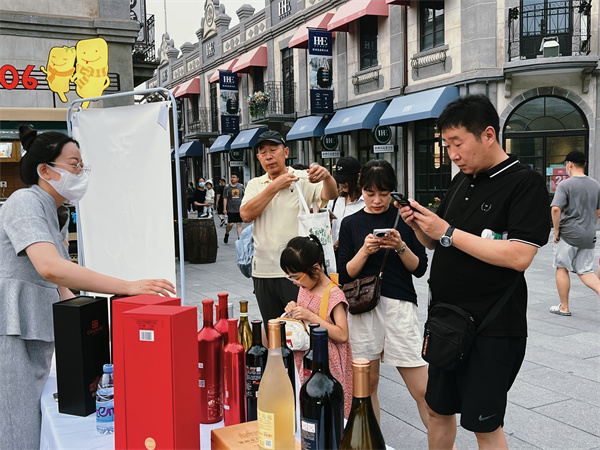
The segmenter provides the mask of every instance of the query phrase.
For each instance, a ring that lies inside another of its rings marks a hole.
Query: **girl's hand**
[[[149,295],[159,295],[169,297],[169,293],[174,295],[176,294],[175,287],[172,283],[164,279],[147,279],[145,280],[141,280],[130,282],[129,295],[140,295],[144,294]]]
[[[373,236],[373,234],[368,234],[365,238],[364,243],[362,249],[367,255],[371,255],[375,253],[381,248],[381,244],[380,239]]]
[[[296,305],[293,309],[293,316],[295,319],[304,320],[310,321],[314,314],[308,309],[301,306]]]
[[[286,305],[285,309],[285,313],[288,314],[294,313],[292,312],[295,310],[293,309],[297,307],[297,303],[293,301],[291,301]]]
[[[404,244],[400,234],[396,229],[392,229],[389,234],[384,237],[379,239],[381,243],[381,248],[394,249],[398,250],[402,248]]]

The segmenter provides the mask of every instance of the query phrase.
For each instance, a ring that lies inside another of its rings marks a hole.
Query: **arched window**
[[[554,193],[556,185],[564,175],[564,167],[562,163],[568,153],[575,150],[588,154],[588,123],[582,111],[574,104],[563,98],[548,96],[534,98],[526,101],[513,111],[507,120],[503,131],[504,147],[508,153],[516,154],[522,163],[528,164],[546,178],[549,193]]]

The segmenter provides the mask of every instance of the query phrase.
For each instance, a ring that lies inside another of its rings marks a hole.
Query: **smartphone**
[[[385,237],[385,235],[390,233],[391,232],[391,228],[385,228],[381,229],[374,229],[372,233],[374,236],[380,238]]]
[[[415,212],[421,212],[416,209],[417,208],[413,208],[408,200],[402,193],[398,192],[393,192],[390,194],[394,200],[398,202],[401,207],[409,206]]]

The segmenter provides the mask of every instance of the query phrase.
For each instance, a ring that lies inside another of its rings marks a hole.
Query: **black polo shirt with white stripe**
[[[494,167],[473,177],[462,172],[455,176],[437,212],[439,216],[458,229],[479,236],[485,228],[500,234],[506,233],[509,240],[523,242],[539,248],[547,243],[550,229],[549,198],[544,178],[526,165],[520,164],[515,155],[510,157]],[[444,302],[454,304],[472,313],[480,324],[496,301],[500,299],[517,276],[520,280],[509,300],[493,322],[483,331],[481,335],[523,337],[527,335],[526,315],[527,301],[527,287],[523,273],[485,263],[453,247],[445,248],[438,243],[432,261],[430,275],[432,302]]]

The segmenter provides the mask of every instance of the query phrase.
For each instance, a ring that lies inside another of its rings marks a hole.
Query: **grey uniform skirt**
[[[42,391],[49,374],[54,343],[34,340],[24,340],[16,336],[0,336],[0,449],[6,450],[19,449],[27,449],[38,450],[40,445],[41,415],[40,399]]]

